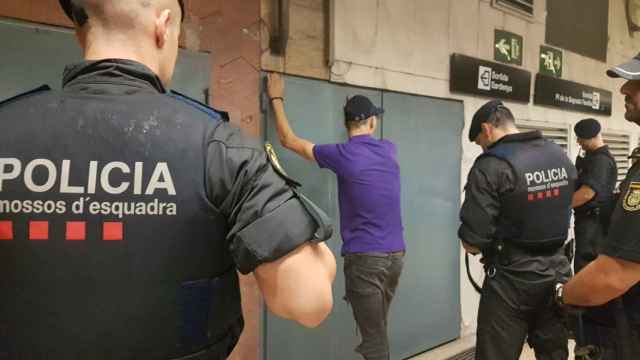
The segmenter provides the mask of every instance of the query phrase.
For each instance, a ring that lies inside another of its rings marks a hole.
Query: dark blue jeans
[[[351,305],[356,322],[362,338],[362,342],[355,350],[367,360],[389,360],[390,356],[387,329],[387,318],[390,305],[395,293],[404,264],[404,252],[396,253],[379,253],[349,254],[344,256],[344,266],[346,293],[346,299]]]

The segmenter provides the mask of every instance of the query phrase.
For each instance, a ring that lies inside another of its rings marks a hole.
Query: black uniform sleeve
[[[640,178],[639,174],[634,176],[630,171],[613,213],[606,242],[604,243],[602,253],[609,256],[614,257],[633,262],[640,263],[640,236],[637,235],[640,231]]]
[[[486,249],[492,243],[496,228],[496,223],[500,210],[500,201],[502,194],[513,191],[516,183],[515,174],[509,164],[503,160],[490,156],[485,156],[478,159],[470,171],[465,189],[465,199],[460,212],[461,223],[458,233],[460,239],[465,242],[482,250]]]
[[[608,157],[601,155],[596,155],[591,160],[586,172],[579,180],[581,185],[585,185],[592,189],[596,194],[596,195],[605,193],[607,188],[607,184],[610,172],[613,165]]]
[[[251,272],[262,263],[273,261],[285,255],[312,238],[317,226],[312,218],[284,180],[275,172],[266,155],[258,143],[242,135],[239,130],[231,128],[228,124],[220,124],[208,142],[207,169],[207,190],[210,201],[227,217],[230,229],[227,236],[230,251],[239,270],[245,274]]]

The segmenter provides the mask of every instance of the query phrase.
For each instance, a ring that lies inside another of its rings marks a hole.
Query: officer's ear
[[[487,122],[485,122],[481,124],[481,133],[488,139],[490,139],[492,134],[493,134],[493,125]]]
[[[171,12],[169,9],[166,9],[161,12],[160,16],[156,18],[155,28],[155,32],[156,42],[157,47],[161,49],[164,48],[169,39],[170,32],[171,26],[170,28]]]

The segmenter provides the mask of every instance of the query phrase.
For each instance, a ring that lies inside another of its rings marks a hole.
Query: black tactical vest
[[[497,226],[496,237],[522,248],[534,250],[549,250],[561,247],[567,237],[571,213],[571,200],[575,188],[576,172],[575,168],[561,147],[542,138],[540,133],[525,134],[523,141],[501,141],[482,156],[494,156],[504,160],[513,168],[517,183],[513,192],[503,195],[502,206]]]
[[[578,188],[585,184],[585,178],[592,180],[592,175],[593,167],[598,165],[603,166],[602,162],[609,164],[608,171],[605,178],[597,180],[601,183],[602,189],[592,189],[597,190],[595,197],[575,210],[576,215],[581,215],[593,209],[604,207],[611,203],[616,185],[618,175],[616,162],[606,145],[592,152],[587,152],[584,157],[578,156],[575,163],[578,174],[578,178],[576,187]],[[601,163],[596,165],[596,161]],[[589,185],[587,179],[586,183]]]
[[[208,199],[205,170],[206,138],[219,123],[201,109],[163,93],[158,80],[134,69],[109,83],[87,82],[74,86],[73,82],[60,92],[43,89],[0,104],[0,218],[0,359],[159,359],[226,359],[236,343],[243,326],[237,274],[225,238],[228,231],[227,220]],[[108,71],[108,64],[94,71]]]

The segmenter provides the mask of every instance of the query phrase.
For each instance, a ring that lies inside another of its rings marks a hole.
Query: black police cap
[[[574,131],[577,137],[581,139],[590,139],[595,137],[599,134],[601,130],[601,125],[596,119],[588,118],[580,121],[574,126]]]
[[[478,109],[474,115],[471,124],[469,132],[469,141],[473,142],[480,133],[482,129],[480,124],[487,122],[489,118],[499,107],[504,106],[503,102],[499,100],[493,100],[488,102]]]
[[[640,80],[640,53],[633,58],[627,62],[619,65],[613,68],[609,69],[606,73],[609,77],[616,78],[623,78],[627,80]]]
[[[74,4],[74,0],[59,0],[60,5],[69,19],[73,22],[77,24],[82,25],[87,21],[87,17],[86,12],[82,11],[78,13],[79,8]],[[181,8],[182,15],[181,17],[181,21],[184,21],[185,13],[185,9],[183,0],[177,0]]]
[[[376,116],[384,113],[383,109],[375,106],[366,96],[360,95],[356,95],[348,99],[344,107],[345,119],[347,121],[356,121],[363,120],[367,119],[372,116]]]

